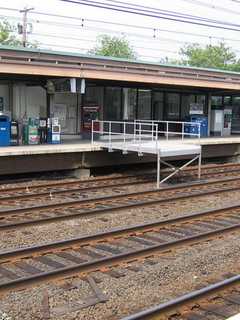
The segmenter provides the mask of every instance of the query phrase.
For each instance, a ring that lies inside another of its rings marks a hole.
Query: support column
[[[47,93],[46,98],[47,96],[47,108],[46,112],[47,118],[50,118],[51,116],[51,112],[54,102],[54,94],[51,94]]]
[[[160,166],[161,160],[160,162],[161,158],[160,160],[160,153],[158,149],[157,160],[157,189],[161,188],[160,187],[160,168],[161,170]]]
[[[200,152],[198,162],[198,179],[202,178],[201,177],[201,164],[202,152]]]

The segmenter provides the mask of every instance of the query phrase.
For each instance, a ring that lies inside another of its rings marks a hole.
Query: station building
[[[2,46],[0,50],[0,111],[9,112],[14,120],[19,120],[25,116],[30,117],[50,117],[50,115],[59,116],[61,123],[63,137],[81,135],[82,106],[100,106],[100,119],[109,120],[130,121],[136,119],[149,119],[177,121],[185,121],[189,113],[190,104],[195,103],[203,105],[204,113],[208,118],[209,126],[208,132],[210,135],[211,109],[223,109],[227,107],[232,107],[232,133],[240,133],[240,74],[226,71],[194,68],[182,66],[175,66],[100,57],[96,57],[60,52],[47,51],[35,49],[23,49],[11,48]],[[76,78],[76,93],[71,92],[70,78]]]
[[[43,118],[56,117],[60,119],[62,138],[63,142],[81,139],[83,124],[82,110],[84,106],[95,106],[99,108],[99,120],[130,121],[136,119],[148,119],[178,121],[185,121],[189,115],[190,106],[194,104],[202,106],[204,115],[208,118],[208,126],[207,135],[210,136],[212,132],[211,123],[212,110],[223,110],[227,108],[232,110],[230,135],[240,134],[240,73],[211,69],[207,69],[183,66],[177,66],[105,57],[91,56],[73,53],[49,51],[45,50],[24,48],[16,48],[0,46],[0,112],[11,115],[14,120],[21,122],[24,117],[39,117]],[[235,149],[231,144],[230,151],[225,154],[234,154],[239,148],[240,138],[230,143],[230,140],[221,142],[220,138],[216,138],[205,144],[221,144],[226,145],[234,143]],[[212,154],[216,154],[216,149],[212,149]]]

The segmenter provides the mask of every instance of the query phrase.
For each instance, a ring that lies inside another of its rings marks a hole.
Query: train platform
[[[0,147],[0,157],[12,156],[29,155],[53,154],[66,153],[75,153],[100,151],[102,151],[102,144],[95,141],[93,145],[90,140],[76,139],[69,139],[64,141],[60,144],[55,144],[33,145],[22,145],[16,146]],[[238,136],[220,137],[213,136],[211,137],[201,138],[197,140],[197,144],[202,146],[221,145],[231,145],[235,144],[240,145],[240,135],[236,135]],[[183,143],[192,144],[196,144],[196,139],[185,139]],[[174,142],[174,139],[171,139],[171,142]],[[176,142],[180,141],[176,139]]]
[[[49,154],[70,153],[87,152],[96,151],[100,151],[101,147],[97,145],[92,145],[90,141],[84,140],[70,140],[60,144],[54,144],[32,145],[24,145],[16,146],[0,147],[0,157],[9,156],[18,156],[23,155],[21,156],[34,155]]]
[[[0,147],[0,175],[22,173],[61,170],[75,170],[81,168],[89,168],[115,165],[139,163],[156,162],[155,158],[150,155],[140,157],[134,153],[130,153],[123,155],[121,151],[112,152],[110,153],[102,148],[101,143],[95,142],[92,145],[91,141],[78,139],[68,139],[61,144],[53,145],[25,145],[4,147]],[[237,162],[240,155],[240,136],[231,136],[229,137],[211,137],[198,139],[198,144],[202,146],[202,158],[209,158],[234,157]],[[185,139],[185,143],[190,144],[195,144],[197,139]]]

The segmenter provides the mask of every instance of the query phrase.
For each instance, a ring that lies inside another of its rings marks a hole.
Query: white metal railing
[[[134,120],[134,122],[139,123],[147,123],[156,124],[157,126],[162,124],[165,126],[166,130],[159,130],[159,127],[158,130],[158,134],[164,134],[167,140],[169,139],[169,136],[174,135],[180,135],[182,139],[182,140],[186,137],[194,137],[200,139],[201,135],[201,124],[198,122],[189,122],[175,121],[155,120],[144,120],[136,119],[138,120]],[[169,128],[172,125],[177,125],[175,124],[181,125],[181,130],[179,131],[170,131]],[[197,129],[196,132],[198,133],[191,133],[186,131],[186,130],[188,126],[192,126],[196,128]]]
[[[139,154],[142,154],[143,144],[147,142],[155,142],[156,152],[158,148],[158,142],[159,134],[164,134],[167,141],[171,135],[176,135],[180,136],[182,140],[186,137],[191,137],[200,138],[200,123],[190,122],[171,121],[149,120],[134,120],[133,122],[119,121],[108,121],[92,120],[92,133],[91,140],[93,145],[95,138],[96,133],[101,138],[106,140],[107,146],[109,151],[113,151],[113,142],[115,143],[115,147],[118,145],[123,151],[125,154],[128,150],[128,144],[130,143],[137,144],[137,147]],[[197,127],[197,133],[193,133],[185,132],[186,125],[189,125]],[[181,131],[173,131],[169,130],[171,124],[181,124]],[[164,124],[167,130],[159,130],[159,124]]]
[[[116,138],[120,141],[123,152],[127,152],[127,145],[129,142],[136,143],[138,147],[138,153],[141,154],[142,152],[142,146],[144,142],[148,141],[155,142],[157,147],[158,136],[157,129],[157,124],[149,123],[136,122],[112,121],[108,121],[92,120],[92,132],[91,139],[92,145],[94,142],[94,134],[98,134],[103,137],[105,135],[107,139],[108,143],[108,150],[112,152],[112,145],[114,140],[115,144],[117,142]],[[113,128],[114,125],[120,125],[120,131],[114,131]],[[127,133],[129,128],[130,128],[131,133]],[[98,126],[98,130],[94,129]]]

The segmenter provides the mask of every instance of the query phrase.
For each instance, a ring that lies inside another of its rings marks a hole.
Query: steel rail
[[[91,179],[87,179],[81,180],[79,179],[67,181],[62,181],[43,183],[33,185],[19,186],[18,186],[6,188],[0,188],[1,192],[12,192],[20,190],[26,190],[26,188],[31,189],[35,189],[52,187],[56,187],[60,186],[60,187],[74,184],[85,183],[91,183],[100,182],[118,179],[118,180],[144,176],[144,174],[134,175],[136,174],[131,174],[124,176],[108,177]]]
[[[4,193],[17,191],[22,190],[26,190],[27,187],[30,190],[53,187],[72,185],[81,183],[82,184],[88,183],[89,184],[96,183],[104,181],[113,180],[115,179],[120,180],[131,178],[135,178],[142,177],[146,176],[147,173],[143,174],[131,174],[124,176],[108,177],[102,178],[90,179],[78,180],[80,179],[69,181],[60,181],[40,184],[23,186],[19,186],[7,188],[0,188],[1,193],[4,192]],[[240,165],[227,163],[228,164],[217,165],[203,166],[203,170],[208,170],[225,168],[234,167],[239,167],[239,169],[235,169],[227,170],[227,173],[238,172],[240,171]],[[194,168],[190,167],[192,168],[185,168],[182,172],[196,171],[197,169],[198,168]],[[211,174],[221,174],[224,172],[214,172]],[[168,172],[172,170],[166,169],[164,169],[163,172]],[[209,173],[202,172],[202,175],[208,175]],[[4,198],[0,198],[1,201]],[[152,175],[152,173],[149,174]]]
[[[218,179],[197,181],[189,183],[182,183],[172,186],[168,186],[161,189],[153,189],[144,191],[125,193],[120,194],[95,197],[84,199],[73,200],[55,203],[39,205],[28,207],[17,208],[4,210],[0,211],[0,217],[8,214],[16,214],[20,213],[38,211],[44,209],[50,209],[67,207],[71,205],[83,204],[90,203],[94,201],[109,200],[120,199],[125,197],[140,196],[150,194],[159,194],[170,190],[171,191],[187,188],[198,186],[202,186],[215,184],[236,181],[240,181],[240,176],[235,177],[227,177],[222,179]]]
[[[104,240],[108,238],[122,236],[129,233],[142,232],[148,232],[155,228],[177,223],[180,223],[190,221],[201,218],[205,218],[205,217],[210,215],[211,217],[222,213],[226,213],[229,211],[240,208],[240,201],[230,206],[225,206],[214,209],[200,211],[195,213],[189,214],[179,217],[161,220],[159,220],[149,223],[134,225],[126,228],[126,227],[115,228],[109,231],[105,232],[101,232],[86,236],[80,237],[76,237],[71,239],[59,241],[54,242],[41,245],[37,245],[9,251],[0,252],[0,263],[7,259],[15,258],[30,256],[28,255],[39,253],[46,253],[50,250],[58,248],[63,248],[75,245],[85,245],[92,241]]]
[[[74,266],[62,267],[52,271],[42,272],[37,275],[24,277],[19,279],[13,280],[0,284],[0,294],[12,291],[16,291],[16,289],[23,289],[46,282],[77,276],[84,274],[85,275],[92,272],[99,271],[103,268],[111,268],[123,263],[130,263],[139,259],[148,258],[174,248],[180,247],[184,245],[198,241],[202,241],[221,236],[226,233],[234,232],[240,228],[240,223],[217,229],[213,231],[209,231],[193,236],[186,237],[179,240],[174,240],[161,244],[152,245],[146,248],[140,249],[130,252],[118,254],[111,257],[106,257],[98,259],[94,261],[85,262]]]
[[[148,178],[148,179],[129,182],[118,183],[106,185],[99,186],[99,185],[95,186],[91,186],[75,188],[72,188],[64,190],[50,190],[42,192],[34,193],[28,193],[17,195],[11,195],[3,197],[0,196],[0,203],[11,201],[27,199],[37,199],[46,196],[46,197],[50,195],[51,192],[51,196],[63,194],[69,194],[77,192],[82,192],[98,190],[100,188],[105,190],[117,187],[122,187],[138,185],[143,184],[149,184],[155,181],[155,179]],[[215,173],[203,173],[200,175],[214,175],[212,176],[227,174],[223,172],[217,172]],[[240,175],[240,169],[234,169],[232,170],[228,170],[227,173],[239,172]],[[146,175],[142,175],[143,177]],[[152,176],[152,174],[149,175]],[[141,175],[137,176],[138,177]],[[122,179],[124,178],[119,178]]]
[[[195,291],[193,291],[184,295],[169,301],[132,315],[122,318],[122,320],[155,320],[162,315],[176,308],[185,306],[185,305],[198,300],[209,296],[234,286],[239,285],[240,281],[240,274],[239,274],[232,277],[216,283],[212,284],[208,286]]]
[[[24,227],[32,225],[38,225],[47,223],[52,222],[68,220],[73,218],[84,217],[104,213],[116,213],[121,210],[147,206],[159,203],[166,203],[172,201],[198,197],[220,193],[239,190],[240,186],[235,187],[231,186],[231,187],[223,189],[214,190],[206,191],[199,191],[195,193],[187,194],[183,194],[172,196],[167,198],[150,200],[140,201],[133,203],[128,203],[107,208],[102,209],[102,208],[87,209],[84,211],[67,214],[59,214],[56,216],[49,217],[45,217],[34,220],[28,220],[20,221],[12,223],[8,223],[0,225],[0,230],[7,230],[11,229]],[[30,207],[28,208],[13,209],[1,212],[0,211],[0,216],[4,216],[20,214],[37,210],[36,207]],[[104,200],[116,198],[122,198],[122,194],[117,196],[111,196],[99,198],[93,198],[90,200]],[[62,204],[56,204],[48,206],[48,205],[37,207],[39,211],[39,209],[48,208],[52,208],[61,207]],[[70,204],[79,204],[79,201],[70,202],[66,203],[62,207],[66,207]],[[82,199],[83,203],[88,202],[88,199],[84,200]],[[162,191],[166,190],[167,189],[162,189]],[[144,194],[149,192],[145,191]],[[125,196],[131,195],[130,193]]]
[[[87,191],[98,190],[99,188],[104,189],[108,189],[118,187],[122,187],[127,186],[136,185],[144,183],[151,183],[156,180],[152,179],[142,179],[142,181],[137,181],[118,183],[105,185],[101,185],[85,187],[74,188],[63,190],[51,190],[42,192],[25,194],[19,195],[12,195],[4,197],[0,197],[0,203],[5,201],[14,200],[18,200],[32,198],[36,198],[44,196],[49,196],[50,191],[52,195],[67,194],[65,193],[78,192]],[[32,189],[31,187],[28,189]],[[124,178],[119,178],[122,179]]]
[[[148,178],[148,179],[129,182],[118,183],[106,185],[89,186],[85,187],[72,188],[64,190],[50,190],[42,192],[34,193],[27,193],[19,195],[11,195],[3,197],[0,197],[0,203],[2,203],[6,201],[17,200],[36,198],[47,196],[51,193],[52,196],[57,195],[64,194],[68,194],[77,192],[81,192],[97,190],[100,188],[106,190],[104,189],[109,189],[117,187],[134,186],[134,185],[145,184],[151,183],[155,181],[155,179]],[[200,175],[214,175],[212,176],[226,174],[223,172],[215,172],[213,173],[203,173]],[[240,173],[240,169],[232,169],[234,170],[229,170],[225,173],[229,173],[238,172]],[[138,177],[142,176],[144,177],[146,175],[140,175],[138,176],[132,176],[133,177]],[[125,178],[127,180],[130,176]],[[122,177],[120,177],[120,179],[125,179]],[[33,188],[31,186],[28,190]],[[152,176],[152,173],[148,175]],[[77,182],[78,185],[81,182]],[[94,181],[93,183],[97,182],[98,181]],[[86,182],[88,181],[84,181],[84,183]],[[63,185],[59,185],[64,186],[64,182]]]

